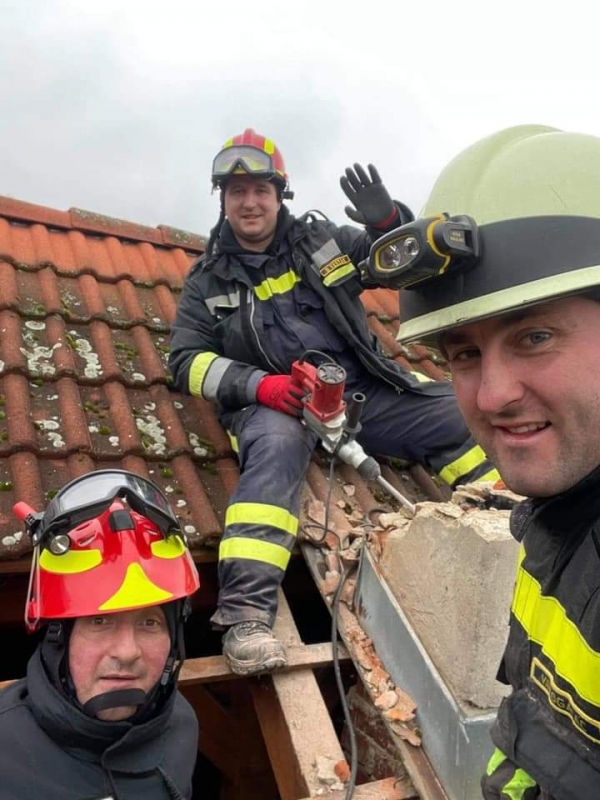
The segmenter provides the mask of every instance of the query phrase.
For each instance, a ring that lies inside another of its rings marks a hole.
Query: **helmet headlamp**
[[[396,289],[408,288],[450,272],[464,270],[476,263],[480,254],[478,227],[472,218],[464,215],[454,216],[441,214],[431,217],[417,219],[386,234],[372,244],[366,266],[369,277],[378,284]]]

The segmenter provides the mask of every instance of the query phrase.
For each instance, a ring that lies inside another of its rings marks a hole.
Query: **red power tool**
[[[320,424],[326,424],[345,414],[346,406],[343,395],[345,389],[346,373],[343,367],[333,362],[327,362],[317,367],[305,361],[296,361],[292,363],[291,374],[292,379],[305,393],[304,418],[308,416]]]
[[[381,485],[410,511],[414,513],[415,507],[389,483],[382,477],[379,463],[372,457],[367,455],[356,439],[361,427],[359,421],[360,416],[366,397],[361,393],[354,394],[348,408],[343,398],[345,389],[346,373],[343,367],[334,362],[326,362],[317,367],[305,361],[296,361],[292,363],[291,373],[292,379],[305,393],[303,416],[304,423],[320,437],[323,447],[344,462],[354,467],[364,479],[377,481]]]

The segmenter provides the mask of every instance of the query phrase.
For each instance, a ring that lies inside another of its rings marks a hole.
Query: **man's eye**
[[[547,331],[531,331],[526,334],[524,338],[526,344],[530,344],[535,345],[543,343],[547,341],[552,335]]]
[[[465,348],[448,354],[448,361],[451,363],[461,362],[465,362],[469,361],[478,357],[479,351],[475,348]]]
[[[162,619],[155,617],[150,617],[143,620],[144,627],[155,628],[162,627]]]

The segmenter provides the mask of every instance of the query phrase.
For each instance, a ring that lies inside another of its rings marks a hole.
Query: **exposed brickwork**
[[[381,712],[376,709],[360,681],[348,691],[347,697],[351,718],[354,724],[357,743],[359,769],[362,782],[366,782],[383,779],[389,777],[395,777],[400,780],[408,781],[408,776],[391,737],[382,720]],[[342,736],[342,745],[347,753],[349,750],[349,735],[346,727]],[[416,790],[413,797],[418,797]]]

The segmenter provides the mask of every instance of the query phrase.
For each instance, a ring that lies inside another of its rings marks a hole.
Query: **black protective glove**
[[[358,223],[371,227],[386,229],[393,227],[395,222],[399,223],[399,213],[388,192],[384,186],[377,170],[372,164],[368,165],[370,178],[360,164],[354,163],[354,169],[347,168],[344,175],[340,179],[341,188],[355,207],[346,206],[345,211],[348,217]]]

